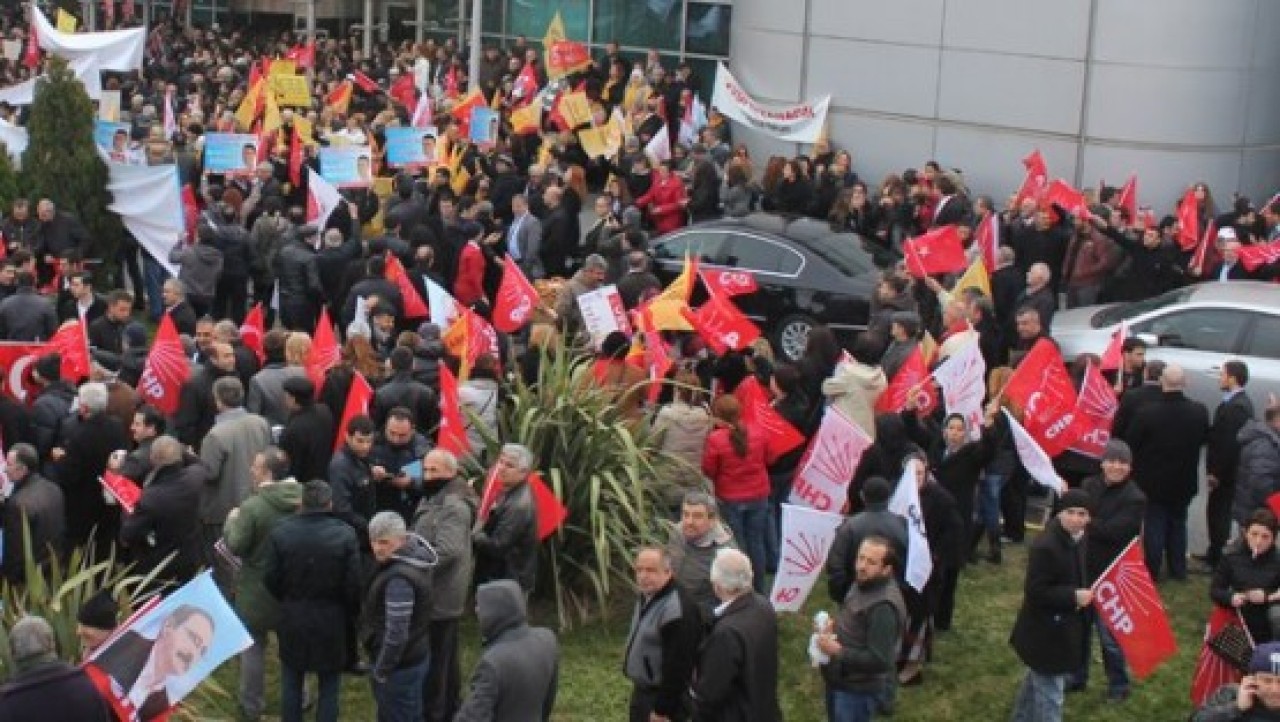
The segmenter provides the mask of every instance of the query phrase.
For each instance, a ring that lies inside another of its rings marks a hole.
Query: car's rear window
[[[1151,298],[1133,302],[1119,304],[1104,309],[1095,314],[1091,320],[1091,325],[1095,328],[1107,327],[1149,312],[1185,302],[1191,297],[1194,287],[1188,287],[1171,291]]]

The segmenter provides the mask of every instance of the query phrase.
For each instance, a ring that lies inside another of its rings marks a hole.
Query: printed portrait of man
[[[182,698],[193,684],[182,679],[208,655],[215,633],[214,618],[204,609],[191,605],[182,605],[175,608],[163,621],[154,638],[148,638],[141,632],[131,628],[107,647],[93,660],[93,664],[108,677],[119,704],[129,710],[135,710],[137,719],[148,720],[161,714]]]

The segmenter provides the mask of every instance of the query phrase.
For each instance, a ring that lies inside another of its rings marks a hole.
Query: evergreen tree
[[[20,196],[17,171],[10,156],[8,148],[0,142],[0,210],[7,212],[12,206],[13,201]]]
[[[88,255],[111,264],[123,231],[119,218],[106,209],[112,199],[107,187],[108,170],[97,149],[94,138],[95,109],[81,82],[75,78],[64,59],[51,55],[47,60],[46,74],[38,80],[28,122],[29,144],[22,158],[22,186],[33,203],[45,198],[52,200],[60,210],[76,214],[94,239]]]

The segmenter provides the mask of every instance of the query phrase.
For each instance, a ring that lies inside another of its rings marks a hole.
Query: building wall
[[[1035,147],[1043,151],[1051,173],[1081,187],[1094,187],[1101,178],[1118,185],[1133,171],[1140,175],[1140,202],[1165,210],[1191,181],[1207,180],[1221,203],[1237,190],[1259,200],[1280,188],[1280,45],[1274,38],[1280,23],[1280,3],[1273,0],[1079,0],[1053,3],[1018,0],[734,0],[731,69],[748,90],[765,99],[791,102],[832,92],[831,139],[854,153],[856,170],[871,181],[934,157],[946,167],[961,168],[972,189],[1000,197],[1012,191],[1023,178],[1019,160]],[[759,156],[805,150],[737,129]]]

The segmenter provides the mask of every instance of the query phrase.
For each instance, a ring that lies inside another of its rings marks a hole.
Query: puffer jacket
[[[885,373],[878,367],[870,366],[856,362],[840,362],[831,377],[822,382],[822,392],[831,404],[860,426],[875,441],[875,416],[874,405],[887,386]]]
[[[704,448],[712,426],[711,416],[705,407],[691,405],[680,401],[676,401],[659,409],[653,423],[653,431],[657,434],[662,434],[660,446],[661,450],[685,462],[693,469],[700,468]]]
[[[703,473],[711,480],[717,497],[728,502],[745,502],[762,500],[769,496],[771,489],[766,463],[767,448],[764,437],[756,429],[749,429],[746,454],[739,455],[733,444],[730,428],[718,428],[708,435],[701,466]]]
[[[1249,420],[1241,430],[1238,436],[1241,448],[1232,512],[1233,519],[1243,525],[1253,511],[1266,505],[1267,497],[1280,490],[1280,433],[1265,423],[1257,420]]]

